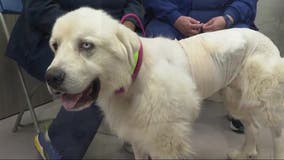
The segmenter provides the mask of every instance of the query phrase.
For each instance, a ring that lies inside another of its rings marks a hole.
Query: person
[[[48,43],[51,33],[53,25],[58,17],[68,12],[83,6],[86,6],[104,10],[114,18],[119,20],[125,15],[132,12],[142,19],[143,17],[144,11],[140,0],[71,0],[23,0],[23,11],[21,15],[18,19],[12,31],[10,40],[7,46],[6,55],[14,60],[31,75],[39,80],[44,81],[45,72],[54,57]],[[46,134],[42,133],[38,134],[35,139],[35,145],[38,151],[40,152],[44,159],[81,159],[84,155],[88,147],[96,133],[103,117],[101,112],[94,103],[92,107],[78,112],[68,112],[62,106],[56,117],[51,124]],[[136,19],[129,17],[123,24],[134,31],[139,29]]]
[[[199,34],[204,32],[208,32],[220,30],[228,28],[238,27],[241,28],[249,28],[254,30],[258,30],[254,22],[256,15],[257,8],[257,4],[258,0],[188,0],[178,0],[180,1],[172,0],[144,0],[143,5],[146,12],[145,19],[145,29],[147,37],[153,37],[162,36],[178,40]],[[230,121],[230,126],[232,130],[238,133],[244,133],[244,127],[242,123],[238,120],[228,116],[228,118]]]
[[[172,0],[144,0],[143,5],[146,12],[145,19],[146,34],[150,37],[163,36],[168,37],[174,39],[181,39],[198,34],[204,32],[214,31],[223,29],[227,28],[238,27],[252,28],[250,29],[258,30],[254,23],[256,15],[257,3],[258,0],[191,0],[182,0],[178,1]]]

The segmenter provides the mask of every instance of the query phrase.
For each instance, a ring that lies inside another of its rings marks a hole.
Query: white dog
[[[229,155],[232,158],[253,158],[257,156],[256,138],[259,127],[271,127],[274,136],[275,150],[275,158],[284,158],[284,140],[282,120],[284,116],[284,63],[279,54],[278,50],[272,42],[262,34],[248,29],[232,29],[202,34],[179,41],[162,38],[142,38],[102,11],[88,8],[81,8],[63,16],[56,21],[51,36],[50,45],[55,54],[55,58],[47,70],[46,79],[52,93],[61,96],[63,104],[68,110],[78,110],[88,107],[90,103],[96,101],[104,113],[105,117],[111,128],[118,136],[132,144],[136,158],[147,158],[147,154],[154,158],[187,158],[191,155],[190,138],[192,124],[198,116],[202,100],[221,90],[224,94],[228,110],[235,116],[242,120],[245,126],[245,143],[241,149]]]

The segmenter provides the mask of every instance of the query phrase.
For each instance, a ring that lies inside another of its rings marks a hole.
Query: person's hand
[[[180,16],[176,21],[174,24],[174,27],[185,36],[187,37],[195,35],[199,33],[200,33],[202,25],[204,25],[199,22],[199,21],[193,18],[185,16]]]
[[[135,31],[136,27],[135,28],[135,24],[134,24],[130,21],[126,21],[122,24],[124,25],[133,31]]]
[[[217,16],[219,17],[215,17],[213,18],[203,25],[203,31],[205,32],[209,32],[214,31],[221,30],[226,28],[226,24],[225,20],[223,16]]]

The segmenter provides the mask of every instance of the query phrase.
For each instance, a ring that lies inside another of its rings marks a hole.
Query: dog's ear
[[[116,35],[116,36],[122,45],[124,51],[128,58],[129,62],[131,66],[134,64],[133,56],[134,52],[136,52],[139,48],[140,47],[139,36],[137,34],[126,27],[122,25],[119,25],[118,28]]]

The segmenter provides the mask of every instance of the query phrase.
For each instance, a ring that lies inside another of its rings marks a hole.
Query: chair
[[[0,0],[0,21],[2,25],[4,32],[6,40],[9,41],[10,36],[6,22],[3,14],[20,14],[22,11],[22,0]],[[33,120],[34,126],[37,133],[41,132],[40,131],[40,130],[37,118],[33,107],[31,103],[30,97],[28,93],[25,81],[23,77],[23,73],[19,65],[17,65],[18,74],[20,78],[20,81],[24,91],[26,101]],[[15,125],[13,129],[13,132],[16,132],[18,127],[20,124],[21,120],[26,108],[24,106],[23,109],[18,115]]]

